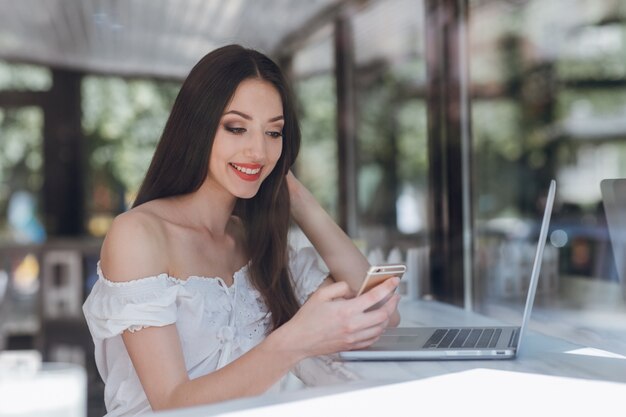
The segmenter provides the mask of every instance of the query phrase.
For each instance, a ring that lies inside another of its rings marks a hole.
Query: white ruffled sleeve
[[[114,282],[107,280],[101,275],[83,305],[83,312],[92,336],[98,339],[104,339],[116,336],[127,330],[133,332],[149,326],[164,326],[177,322],[177,304],[181,299],[191,296],[184,286],[170,280],[166,274],[125,282]]]
[[[296,296],[302,305],[314,291],[317,290],[329,273],[328,269],[312,246],[307,246],[296,250],[290,247],[289,252],[289,266],[294,284]]]

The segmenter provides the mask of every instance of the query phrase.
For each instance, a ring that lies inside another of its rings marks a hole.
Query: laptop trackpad
[[[402,345],[410,345],[412,348],[421,347],[424,342],[424,337],[411,335],[388,335],[384,334],[375,344],[378,345],[401,344]]]
[[[380,340],[394,340],[400,342],[417,342],[417,341],[422,339],[422,337],[411,335],[383,335]]]

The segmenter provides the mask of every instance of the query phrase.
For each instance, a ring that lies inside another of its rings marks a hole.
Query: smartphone
[[[388,264],[384,265],[374,265],[370,267],[362,284],[360,289],[357,294],[357,297],[386,280],[393,277],[403,278],[402,277],[406,270],[406,266],[403,264]]]

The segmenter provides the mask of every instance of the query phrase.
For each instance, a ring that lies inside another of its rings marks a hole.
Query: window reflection
[[[613,350],[626,351],[626,340],[615,335],[626,328],[615,329],[607,324],[606,317],[616,318],[626,310],[625,303],[617,276],[600,191],[600,180],[626,176],[626,42],[626,4],[608,1],[582,1],[573,9],[568,1],[553,1],[492,2],[470,1],[470,39],[475,219],[477,234],[478,308],[487,312],[508,311],[513,320],[517,317],[526,286],[528,254],[536,243],[543,201],[551,178],[557,179],[557,199],[543,265],[535,326],[568,339]],[[591,328],[599,337],[590,338],[581,328]]]

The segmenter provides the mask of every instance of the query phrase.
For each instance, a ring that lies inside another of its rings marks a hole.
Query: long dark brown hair
[[[203,57],[193,68],[184,82],[177,97],[133,207],[155,199],[191,193],[197,190],[207,177],[210,154],[215,136],[224,111],[242,80],[253,78],[267,81],[275,87],[282,100],[284,121],[282,153],[274,169],[262,184],[254,198],[238,200],[233,213],[241,218],[245,229],[247,254],[250,260],[249,269],[251,281],[261,294],[271,313],[273,327],[277,328],[291,318],[299,308],[288,269],[287,237],[290,215],[289,195],[285,178],[298,153],[300,144],[300,132],[291,91],[280,69],[271,59],[259,52],[236,45],[228,45],[215,50]]]

